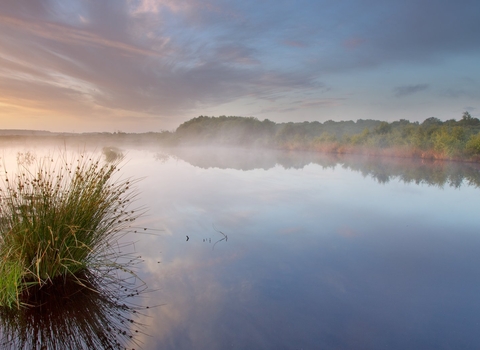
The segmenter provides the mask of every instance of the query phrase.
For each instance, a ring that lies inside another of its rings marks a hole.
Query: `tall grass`
[[[31,286],[40,287],[72,277],[85,270],[118,265],[115,245],[135,219],[141,214],[137,211],[129,210],[129,206],[136,196],[136,192],[131,190],[132,180],[117,177],[121,158],[108,163],[102,162],[101,158],[81,154],[75,157],[63,151],[56,160],[52,157],[42,158],[30,165],[25,162],[19,164],[16,175],[10,175],[5,169],[2,189],[0,191],[0,305],[11,308],[22,306],[20,295],[27,292]]]

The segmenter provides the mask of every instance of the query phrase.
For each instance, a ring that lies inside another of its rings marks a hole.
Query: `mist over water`
[[[105,158],[120,154],[125,157],[122,176],[142,179],[137,186],[140,193],[137,205],[148,207],[148,212],[136,225],[149,228],[148,232],[133,232],[123,240],[134,242],[135,250],[142,258],[138,273],[152,292],[138,297],[133,303],[143,306],[157,306],[146,309],[136,322],[146,325],[137,340],[144,349],[447,349],[455,348],[476,349],[480,344],[476,325],[480,322],[479,237],[480,172],[478,165],[377,158],[337,157],[315,154],[202,148],[190,149],[164,149],[156,146],[99,144],[82,148],[103,152]],[[18,153],[30,151],[38,157],[52,150],[52,146],[23,146],[4,147],[3,164],[10,169],[15,166]],[[83,147],[67,144],[66,148],[78,150]]]

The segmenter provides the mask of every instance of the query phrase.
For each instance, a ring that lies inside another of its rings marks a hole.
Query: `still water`
[[[137,205],[149,209],[138,225],[149,229],[141,233],[132,233],[123,239],[134,242],[134,250],[141,258],[138,273],[150,290],[131,301],[134,305],[145,307],[135,320],[144,327],[127,348],[161,349],[479,349],[480,343],[480,171],[478,166],[385,159],[334,158],[305,153],[289,154],[276,152],[163,149],[122,147],[126,158],[121,176],[143,179],[136,185],[139,192]],[[13,162],[13,156],[26,148],[6,150],[3,163]],[[36,148],[33,153],[46,151]]]

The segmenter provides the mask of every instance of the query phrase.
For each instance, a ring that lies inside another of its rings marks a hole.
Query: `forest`
[[[289,123],[276,123],[267,119],[262,121],[252,117],[224,116],[216,117],[200,116],[181,124],[171,136],[170,141],[177,145],[217,145],[233,147],[262,147],[287,150],[302,150],[340,154],[357,154],[434,159],[473,161],[480,162],[480,120],[465,112],[459,120],[452,119],[445,121],[432,117],[421,122],[413,122],[403,119],[391,123],[377,120],[338,121]]]
[[[100,148],[107,144],[111,146],[128,146],[157,145],[166,147],[197,146],[205,146],[247,148],[258,148],[299,151],[308,151],[332,154],[354,154],[396,157],[480,162],[480,120],[471,116],[468,112],[464,112],[459,120],[452,119],[444,121],[434,117],[428,118],[421,122],[412,122],[405,119],[389,122],[369,119],[353,121],[298,122],[276,123],[267,119],[262,121],[253,117],[227,116],[200,116],[184,122],[174,131],[167,131],[140,133],[115,132],[83,133],[52,133],[44,131],[18,130],[0,130],[0,146],[7,145],[23,144],[28,141],[34,140],[36,144],[49,143],[53,140]]]

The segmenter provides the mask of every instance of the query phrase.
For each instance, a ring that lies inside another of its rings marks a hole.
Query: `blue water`
[[[479,349],[480,344],[480,171],[478,165],[350,157],[328,157],[315,154],[201,149],[191,150],[166,150],[159,148],[123,147],[126,159],[120,176],[143,179],[136,185],[139,195],[134,205],[147,208],[145,216],[136,224],[149,230],[129,234],[124,240],[134,242],[135,252],[142,260],[138,272],[150,291],[131,301],[142,308],[131,330],[136,343],[128,344],[128,348],[163,349]],[[7,164],[14,164],[15,150],[11,150]],[[144,324],[142,333],[133,333],[138,324]]]
[[[245,151],[230,154],[204,150],[192,157],[186,153],[154,162],[149,155],[130,154],[134,160],[127,165],[147,175],[140,185],[142,196],[150,208],[145,225],[164,229],[158,235],[141,238],[136,247],[146,259],[143,275],[149,286],[158,290],[152,298],[163,305],[150,312],[148,322],[151,337],[144,338],[146,349],[480,349],[480,190],[455,170],[455,181],[449,178],[455,165],[404,163],[405,170],[416,171],[415,180],[406,180],[400,161],[369,162],[376,170],[370,173],[356,160],[328,160],[328,166],[319,161],[300,160],[295,166],[278,160],[279,155],[261,157],[261,161]],[[469,177],[476,171],[468,167]]]

